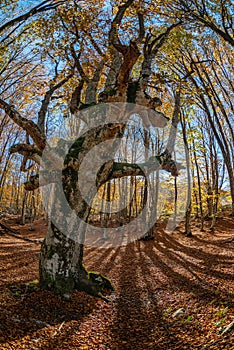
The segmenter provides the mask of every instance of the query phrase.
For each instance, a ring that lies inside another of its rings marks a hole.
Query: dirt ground
[[[184,237],[182,226],[172,233],[165,233],[163,222],[159,227],[154,241],[137,241],[124,247],[104,249],[85,248],[85,264],[88,269],[98,271],[108,276],[115,286],[115,291],[110,296],[111,301],[107,303],[81,292],[74,293],[70,302],[65,301],[49,292],[37,290],[33,287],[22,285],[38,278],[38,261],[40,244],[23,241],[0,232],[0,350],[12,349],[89,350],[107,349],[116,350],[173,350],[192,349],[234,350],[234,330],[225,333],[225,327],[234,321],[234,220],[228,215],[221,214],[214,232],[200,232],[194,223],[192,238]],[[47,228],[43,218],[35,222],[35,231],[29,231],[29,225],[22,226],[16,225],[14,220],[8,220],[7,224],[16,229],[21,236],[35,239],[44,237]]]

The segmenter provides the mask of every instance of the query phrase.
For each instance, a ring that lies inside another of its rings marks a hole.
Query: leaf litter
[[[174,350],[193,349],[234,350],[234,333],[233,329],[234,313],[234,241],[229,238],[234,235],[234,220],[228,216],[218,217],[216,230],[212,233],[207,230],[201,233],[194,225],[192,238],[184,237],[182,225],[170,234],[164,231],[165,223],[163,222],[158,226],[154,241],[136,241],[124,247],[109,249],[96,249],[86,246],[84,260],[87,268],[107,275],[114,282],[115,290],[110,296],[111,301],[107,303],[81,292],[75,292],[68,302],[48,291],[39,290],[37,282],[39,245],[32,241],[22,241],[15,237],[1,234],[0,287],[0,350],[38,349],[49,350],[104,350],[108,349],[117,350]],[[38,240],[44,237],[47,227],[41,218],[35,224],[35,230],[31,232],[28,226],[16,227],[22,235]],[[13,225],[13,220],[7,223]]]

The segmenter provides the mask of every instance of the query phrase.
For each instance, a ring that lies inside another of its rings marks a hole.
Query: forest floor
[[[47,291],[35,290],[34,286],[25,288],[25,284],[38,278],[38,261],[40,244],[21,240],[0,232],[0,350],[12,349],[75,350],[108,350],[174,350],[191,349],[234,350],[234,330],[225,333],[225,329],[234,319],[234,220],[228,215],[220,214],[215,231],[209,233],[207,221],[207,230],[201,233],[195,222],[193,228],[193,238],[184,237],[182,225],[171,234],[164,231],[165,223],[159,225],[154,241],[137,241],[121,247],[104,249],[85,248],[85,264],[88,269],[98,271],[106,275],[112,280],[116,290],[110,295],[109,303],[76,291],[69,302]],[[15,221],[8,219],[7,224],[17,230],[21,236],[37,239],[43,238],[47,229],[43,218],[34,223],[35,231],[29,231],[29,225],[22,226],[16,225]]]

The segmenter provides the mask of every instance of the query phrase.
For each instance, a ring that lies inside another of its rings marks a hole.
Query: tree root
[[[110,301],[104,294],[109,291],[114,291],[114,288],[110,280],[106,277],[99,273],[93,272],[89,272],[85,270],[85,275],[81,276],[80,275],[79,281],[76,285],[76,289],[80,291],[84,291],[90,295],[95,297],[100,298],[105,301],[108,302]]]

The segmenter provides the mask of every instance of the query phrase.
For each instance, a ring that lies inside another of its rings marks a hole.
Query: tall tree
[[[63,66],[66,59],[68,64],[65,74],[58,71],[56,56],[51,58],[55,63],[55,74],[41,102],[41,106],[36,118],[28,119],[10,103],[4,99],[0,98],[0,106],[11,119],[15,123],[29,135],[30,142],[17,144],[11,148],[11,152],[23,154],[24,160],[32,160],[40,164],[42,154],[46,146],[46,120],[49,105],[56,92],[61,91],[75,76],[77,84],[70,97],[70,113],[78,113],[90,106],[107,109],[110,103],[123,103],[115,105],[118,110],[119,119],[113,122],[107,121],[92,127],[93,120],[87,119],[88,113],[83,115],[83,121],[86,125],[86,131],[73,144],[69,149],[62,167],[62,189],[56,181],[56,170],[53,177],[47,168],[40,182],[54,182],[53,186],[54,200],[51,207],[51,216],[57,218],[56,224],[51,220],[47,235],[42,245],[40,257],[40,282],[43,287],[49,288],[62,295],[68,295],[76,289],[86,291],[91,294],[106,299],[103,294],[105,289],[112,289],[112,285],[108,279],[101,275],[88,272],[83,265],[83,245],[85,234],[85,227],[90,211],[90,206],[83,197],[78,182],[78,174],[87,154],[94,148],[103,142],[110,141],[113,156],[116,150],[116,139],[123,137],[126,123],[122,116],[130,116],[141,110],[140,116],[145,127],[153,126],[162,127],[168,123],[168,117],[155,109],[162,104],[155,89],[148,89],[153,73],[152,66],[155,58],[172,31],[179,23],[173,23],[167,27],[161,28],[161,33],[155,35],[149,26],[155,13],[151,10],[148,17],[146,5],[142,6],[131,0],[113,8],[114,16],[103,16],[100,5],[93,1],[84,9],[80,6],[78,1],[67,2],[61,8],[55,18],[55,29],[52,36],[61,35],[60,40],[64,40],[64,46],[56,46],[60,56],[63,49]],[[117,163],[114,159],[104,162],[97,175],[96,183],[97,189],[109,180],[129,176],[142,176],[161,167],[176,177],[179,173],[169,150],[156,156],[139,165],[130,163]],[[29,191],[39,187],[38,176],[33,176],[25,186]],[[50,162],[60,157],[55,148],[52,152]],[[80,220],[75,227],[76,237],[74,237],[74,212]],[[64,205],[64,193],[67,202],[72,209],[70,213]],[[63,150],[69,145],[61,140],[59,145]],[[92,200],[95,193],[91,187],[88,199]],[[92,119],[99,118],[97,111],[92,115]],[[132,103],[126,111],[126,103]]]

